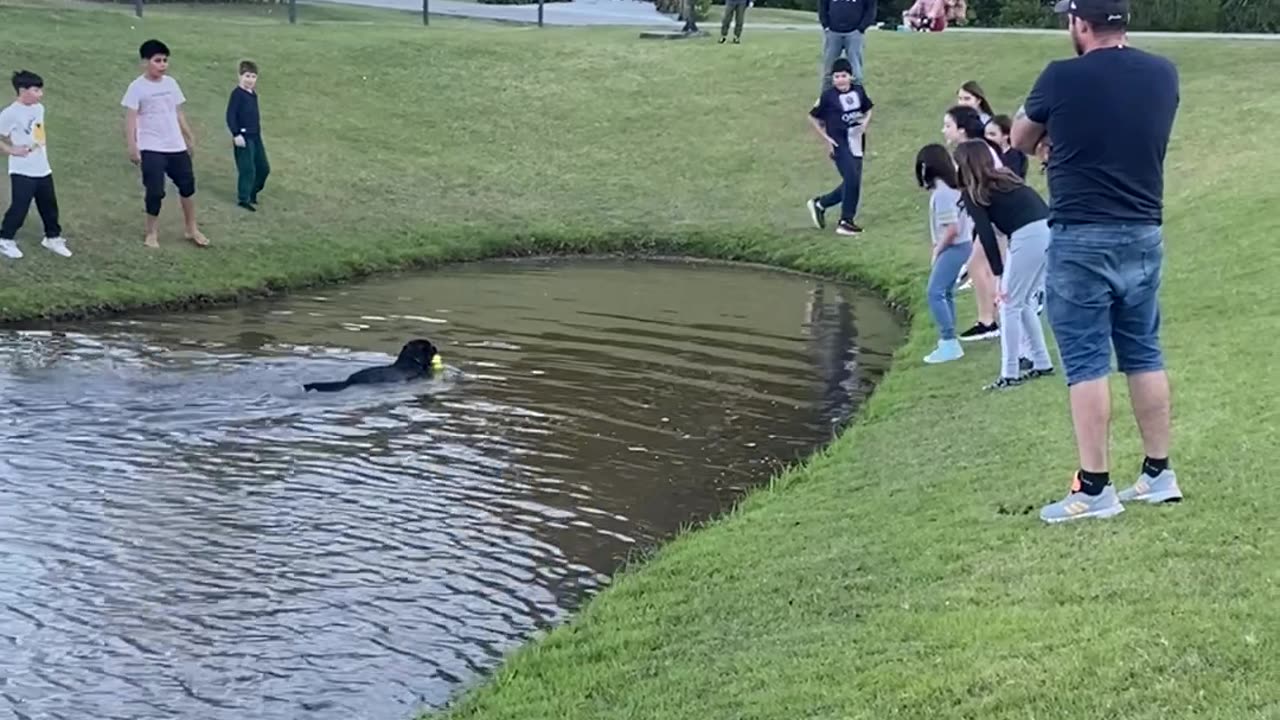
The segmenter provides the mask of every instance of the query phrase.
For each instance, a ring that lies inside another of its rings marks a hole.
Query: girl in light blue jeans
[[[917,155],[915,170],[918,185],[930,193],[929,222],[932,244],[932,269],[927,288],[927,296],[930,310],[939,329],[939,341],[934,351],[924,358],[925,363],[938,364],[958,359],[965,355],[956,334],[956,318],[954,296],[955,281],[971,255],[972,231],[959,208],[961,196],[955,165],[949,152],[941,144],[931,144],[921,148]]]

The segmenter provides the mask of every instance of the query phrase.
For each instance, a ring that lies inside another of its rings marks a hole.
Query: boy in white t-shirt
[[[0,224],[0,254],[16,259],[24,256],[15,243],[16,233],[25,220],[33,199],[44,224],[43,247],[65,257],[72,255],[62,238],[55,190],[46,147],[45,110],[41,102],[43,95],[43,80],[38,74],[21,69],[11,77],[16,96],[15,102],[0,112],[0,151],[7,155],[11,189],[11,203]]]
[[[162,200],[165,196],[165,178],[172,180],[178,190],[183,213],[186,238],[201,248],[210,244],[196,226],[194,198],[195,180],[192,162],[194,139],[182,108],[186,98],[177,82],[168,76],[169,48],[159,40],[151,39],[141,44],[139,52],[144,68],[143,73],[130,84],[121,102],[126,109],[126,140],[131,162],[140,166],[145,194],[146,226],[144,242],[147,247],[158,247],[157,224]]]

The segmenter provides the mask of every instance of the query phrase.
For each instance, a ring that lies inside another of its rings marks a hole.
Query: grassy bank
[[[1280,455],[1274,399],[1280,374],[1267,364],[1280,327],[1269,292],[1280,269],[1274,201],[1280,170],[1269,158],[1280,139],[1280,100],[1259,88],[1280,47],[1168,40],[1154,45],[1181,64],[1184,104],[1169,165],[1166,336],[1175,390],[1175,457],[1189,501],[1177,508],[1134,508],[1116,521],[1053,529],[1040,528],[1033,509],[1062,493],[1074,460],[1063,387],[1047,380],[998,397],[978,392],[995,372],[995,347],[977,348],[962,364],[926,369],[918,361],[933,341],[926,316],[918,312],[912,338],[858,424],[822,455],[754,496],[731,518],[674,542],[590,604],[575,622],[523,650],[454,711],[457,718],[547,718],[1265,718],[1280,715],[1280,501],[1270,485]],[[248,13],[222,19],[157,9],[139,24],[125,10],[1,9],[4,66],[30,66],[46,76],[50,148],[74,259],[64,260],[40,251],[35,217],[20,235],[29,257],[0,266],[0,314],[10,319],[259,291],[385,269],[506,253],[654,250],[758,261],[867,281],[918,311],[927,260],[923,195],[911,185],[911,159],[921,143],[938,137],[941,110],[961,80],[978,77],[1003,109],[1014,108],[1045,60],[1070,52],[1063,38],[875,35],[868,42],[869,87],[878,104],[863,217],[868,236],[850,241],[806,229],[802,201],[836,179],[803,122],[815,85],[815,38],[796,33],[756,33],[744,47],[638,41],[632,30],[555,30],[435,21],[428,31],[401,15],[286,26]],[[171,193],[159,252],[141,246],[141,189],[121,143],[119,98],[135,71],[136,45],[152,34],[169,41],[200,140],[196,159],[207,251],[182,243]],[[275,172],[256,216],[234,208],[232,159],[220,118],[237,60],[248,54],[260,63],[267,142]],[[1137,471],[1137,441],[1117,387],[1117,475]]]

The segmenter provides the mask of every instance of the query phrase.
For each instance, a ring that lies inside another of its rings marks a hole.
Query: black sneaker
[[[819,229],[825,228],[825,210],[820,203],[818,198],[812,198],[806,203],[813,223]]]
[[[1031,359],[1024,357],[1019,357],[1019,370],[1025,374],[1034,368],[1034,363]]]
[[[1023,376],[1025,380],[1031,380],[1055,375],[1055,369],[1052,367],[1041,369],[1037,369],[1033,368],[1027,371]]]
[[[723,36],[718,40],[719,44],[725,44],[727,39],[727,38]]]
[[[999,337],[999,330],[998,323],[985,324],[977,321],[974,326],[959,335],[959,339],[966,342],[984,340]]]
[[[248,202],[237,202],[238,207],[242,208],[251,212],[256,212],[256,208],[252,204]]]
[[[1024,378],[1012,378],[1000,377],[994,382],[988,385],[984,386],[984,390],[989,391],[1002,390],[1014,388],[1019,386],[1024,383]]]
[[[738,37],[734,37],[732,43],[735,44],[740,44],[741,42],[740,38]]]
[[[836,232],[838,235],[849,236],[856,235],[863,232],[863,229],[855,223],[850,221],[842,220],[837,224]]]

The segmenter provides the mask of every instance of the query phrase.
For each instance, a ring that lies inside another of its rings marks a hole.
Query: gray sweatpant
[[[721,25],[721,38],[726,37],[729,31],[731,20],[734,22],[734,38],[740,38],[742,34],[745,15],[750,0],[726,0],[725,5],[724,13]]]
[[[999,309],[1000,317],[1002,362],[1001,377],[1012,379],[1020,377],[1019,361],[1024,339],[1035,369],[1048,369],[1052,366],[1041,323],[1036,311],[1034,295],[1044,284],[1050,235],[1047,221],[1040,220],[1020,228],[1009,237],[1009,248],[1005,268],[1000,281],[1000,292],[1005,298]]]

